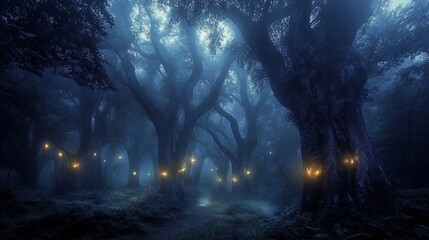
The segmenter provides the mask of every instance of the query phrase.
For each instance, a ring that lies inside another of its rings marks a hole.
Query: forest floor
[[[301,214],[289,209],[276,210],[269,202],[246,198],[212,199],[200,196],[185,207],[168,201],[152,189],[123,189],[93,192],[88,190],[71,193],[55,194],[49,191],[34,191],[16,190],[12,192],[0,190],[0,239],[162,239],[279,239],[429,239],[429,189],[401,191],[401,196],[396,206],[397,210],[395,215],[376,219],[361,219],[352,222],[336,219],[326,224],[331,227],[321,229],[318,218],[308,214]]]

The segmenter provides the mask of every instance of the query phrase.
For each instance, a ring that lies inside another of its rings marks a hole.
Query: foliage
[[[39,75],[47,68],[53,68],[64,76],[73,79],[77,84],[100,88],[112,88],[111,84],[108,80],[104,68],[104,60],[96,45],[106,37],[106,26],[113,26],[113,19],[107,10],[108,2],[104,0],[27,0],[20,1],[5,0],[0,2],[0,67],[10,67],[17,66],[25,70]]]
[[[50,192],[42,191],[31,192],[25,191],[14,192],[15,197],[1,202],[2,215],[0,217],[0,223],[4,226],[10,226],[0,230],[2,237],[11,239],[31,237],[36,238],[81,238],[85,237],[100,238],[109,238],[123,236],[144,235],[148,233],[158,224],[169,222],[184,216],[183,209],[167,201],[151,189],[137,191],[127,190],[118,191],[114,190],[99,192],[85,192],[69,193],[62,195],[55,195]]]
[[[413,1],[409,4],[400,8],[390,10],[386,4],[380,4],[375,10],[372,16],[368,22],[362,29],[358,35],[355,42],[355,48],[359,50],[366,58],[366,63],[369,69],[370,75],[379,75],[386,71],[390,68],[399,65],[405,59],[410,56],[425,52],[429,49],[429,13],[427,10],[429,6],[429,1],[425,0]]]

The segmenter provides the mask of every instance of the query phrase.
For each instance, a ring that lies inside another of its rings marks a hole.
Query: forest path
[[[184,217],[176,221],[160,225],[147,235],[138,239],[153,240],[188,239],[233,239],[242,238],[250,239],[254,236],[261,234],[260,223],[261,219],[265,219],[274,213],[274,209],[266,203],[253,201],[219,201],[211,202],[207,199],[201,199],[196,206],[191,207],[187,210],[188,214]],[[244,235],[250,233],[251,236],[244,237]]]
[[[210,222],[213,221],[215,213],[215,209],[212,207],[193,206],[195,207],[188,209],[188,215],[183,218],[176,221],[161,225],[155,229],[148,235],[144,236],[145,240],[177,239],[179,236],[183,235],[192,230]]]

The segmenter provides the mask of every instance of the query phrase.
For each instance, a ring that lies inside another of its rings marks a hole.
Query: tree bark
[[[139,186],[140,166],[140,155],[138,150],[129,150],[131,151],[127,151],[128,153],[129,169],[128,180],[128,184],[126,184],[130,187],[137,187]]]
[[[333,104],[331,109],[324,106],[312,103],[301,105],[299,119],[296,119],[301,138],[301,146],[304,169],[307,174],[304,178],[304,187],[302,195],[301,210],[306,211],[317,212],[322,208],[326,214],[334,207],[345,208],[351,215],[355,215],[359,212],[376,212],[389,206],[390,186],[377,160],[374,156],[362,115],[361,101],[357,100],[337,102],[338,107]],[[308,176],[307,170],[313,171],[318,168],[322,173],[318,176]],[[354,165],[346,161],[354,158]]]
[[[319,18],[320,23],[313,28],[309,21],[312,9],[312,0],[293,1],[288,7],[287,15],[289,19],[288,34],[283,44],[287,48],[287,55],[280,52],[270,39],[268,26],[263,17],[261,21],[252,21],[243,13],[234,8],[228,13],[230,18],[240,29],[246,42],[260,62],[269,79],[273,92],[280,102],[293,113],[294,121],[300,132],[304,169],[304,175],[313,175],[305,178],[301,207],[303,211],[323,212],[328,213],[331,207],[345,207],[350,213],[363,212],[377,212],[387,208],[391,197],[391,187],[382,170],[378,161],[374,157],[362,114],[362,100],[365,95],[364,86],[367,80],[366,70],[362,63],[362,58],[352,52],[351,47],[357,31],[368,19],[371,13],[371,0],[329,1],[321,7]],[[354,166],[345,166],[345,159],[354,155],[358,159]]]

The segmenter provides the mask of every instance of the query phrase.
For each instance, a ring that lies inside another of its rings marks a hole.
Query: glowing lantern
[[[49,144],[47,143],[44,144],[44,149],[47,150],[49,149]]]
[[[79,163],[78,162],[74,162],[72,165],[72,168],[76,169],[79,168]]]
[[[344,164],[348,166],[352,166],[351,167],[355,165],[356,164],[357,164],[359,157],[358,159],[358,155],[354,154],[355,155],[347,156],[345,157],[343,161]]]
[[[93,156],[96,157],[97,155],[96,151],[95,153],[94,151]]]
[[[180,173],[182,173],[186,172],[186,167],[185,166],[181,166],[183,167],[177,171]]]
[[[168,172],[166,171],[162,171],[161,174],[162,177],[167,177],[168,176]]]
[[[235,176],[233,176],[232,179],[233,182],[236,183],[240,180]]]
[[[244,171],[247,176],[250,176],[252,172],[251,171],[250,169],[245,169]]]
[[[58,155],[61,159],[63,157],[63,153],[60,151],[58,154]]]
[[[134,171],[131,173],[135,176],[138,174],[136,173],[138,172]]]
[[[195,164],[196,162],[196,160],[193,156],[190,160],[191,164]]]
[[[320,167],[314,166],[308,166],[310,167],[306,167],[306,173],[307,177],[314,179],[318,178],[322,173],[322,171]]]

